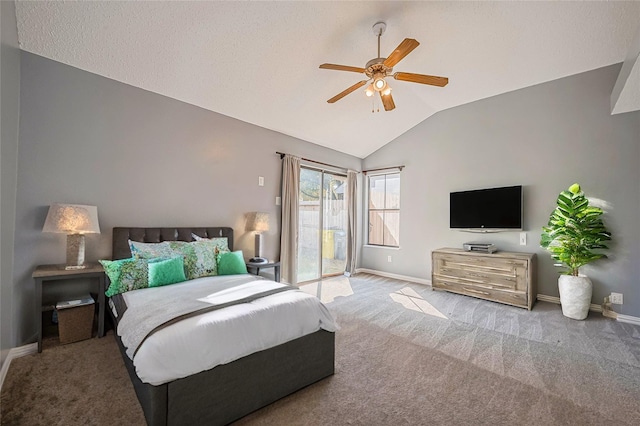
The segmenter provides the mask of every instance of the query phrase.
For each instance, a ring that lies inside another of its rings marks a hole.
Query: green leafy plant
[[[611,233],[607,231],[601,217],[604,212],[600,208],[589,205],[589,201],[585,196],[579,184],[575,183],[558,195],[557,206],[551,214],[548,224],[543,229],[541,237],[541,247],[549,251],[553,259],[558,261],[569,269],[563,273],[577,277],[579,268],[591,262],[607,256],[600,251],[608,248],[604,242],[611,240]]]

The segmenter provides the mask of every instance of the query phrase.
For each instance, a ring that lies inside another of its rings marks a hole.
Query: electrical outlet
[[[612,291],[610,298],[610,302],[613,304],[618,304],[622,305],[623,303],[623,294],[621,293],[613,293]]]
[[[259,175],[258,181],[258,185],[260,186],[264,186],[264,177],[260,176]]]
[[[526,245],[527,243],[527,236],[526,232],[521,232],[520,235],[520,245]]]
[[[388,263],[389,262],[392,262],[392,257],[390,254],[387,258]]]
[[[282,205],[281,204],[281,197],[279,196],[278,195],[275,199],[275,204],[278,206]]]

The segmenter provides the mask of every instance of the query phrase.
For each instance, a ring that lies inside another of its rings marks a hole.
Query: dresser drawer
[[[452,266],[457,266],[463,268],[471,267],[475,266],[501,270],[504,269],[510,269],[518,266],[523,267],[527,267],[528,263],[527,259],[510,258],[500,257],[498,255],[478,256],[468,255],[446,254],[442,254],[438,256],[443,265]]]
[[[527,292],[505,290],[501,290],[481,285],[468,284],[437,277],[432,280],[432,285],[434,289],[440,289],[461,294],[514,305],[521,307],[527,307]]]
[[[516,270],[499,270],[473,267],[471,266],[464,269],[453,266],[441,266],[436,269],[435,273],[439,276],[452,279],[457,278],[478,283],[484,283],[497,288],[516,290],[524,290],[527,283],[520,279],[520,285],[518,285],[518,275]]]

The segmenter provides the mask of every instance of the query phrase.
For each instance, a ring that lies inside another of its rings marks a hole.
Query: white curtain
[[[286,282],[293,285],[297,284],[297,268],[299,202],[300,162],[300,158],[286,154],[283,159],[282,168],[282,212],[281,253],[280,257],[282,274],[282,279]]]
[[[357,172],[348,169],[347,176],[347,189],[346,193],[347,197],[347,208],[346,251],[346,260],[345,275],[349,276],[354,273],[356,269],[357,241],[356,227],[357,221]]]

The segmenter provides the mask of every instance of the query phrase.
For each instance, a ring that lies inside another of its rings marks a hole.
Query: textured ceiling
[[[20,48],[24,50],[107,77],[298,138],[363,158],[438,111],[539,83],[624,61],[640,19],[640,2],[181,2],[112,1],[52,2],[18,1],[16,7]],[[331,105],[325,101],[363,78],[361,74],[318,69],[325,62],[361,67],[376,55],[376,39],[370,27],[380,19],[388,24],[381,42],[381,54],[386,57],[406,36],[422,43],[393,70],[449,77],[449,84],[443,88],[390,80],[397,109],[372,114],[372,102],[360,89]]]

